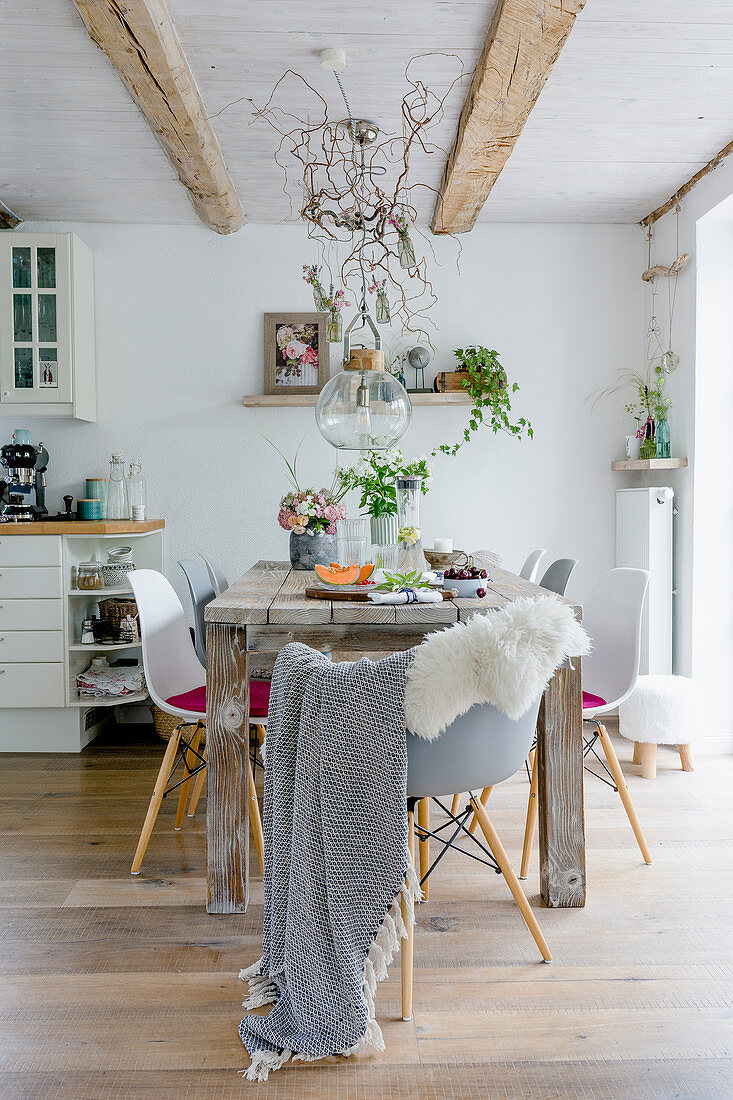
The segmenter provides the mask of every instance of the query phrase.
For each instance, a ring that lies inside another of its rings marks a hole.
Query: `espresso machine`
[[[45,475],[50,457],[42,444],[34,445],[30,439],[29,433],[23,432],[20,442],[15,439],[22,434],[17,432],[12,442],[0,447],[0,475],[0,523],[33,521],[43,519],[47,514],[45,503]]]

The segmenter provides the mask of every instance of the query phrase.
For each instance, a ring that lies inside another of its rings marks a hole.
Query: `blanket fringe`
[[[269,1004],[274,1003],[277,998],[278,992],[277,986],[265,975],[260,974],[262,958],[253,965],[239,972],[239,979],[249,981],[249,992],[242,1003],[242,1007],[251,1010]]]
[[[270,1073],[279,1069],[292,1055],[292,1051],[286,1049],[279,1053],[272,1051],[258,1051],[252,1056],[250,1065],[246,1070],[240,1071],[242,1077],[250,1081],[266,1081]]]

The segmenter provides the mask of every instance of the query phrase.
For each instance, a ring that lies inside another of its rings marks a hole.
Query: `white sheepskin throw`
[[[571,608],[553,595],[537,599],[521,598],[496,611],[476,614],[468,621],[431,634],[414,650],[413,660],[408,670],[405,697],[405,714],[407,729],[426,740],[434,740],[459,716],[478,703],[489,703],[513,719],[521,717],[544,690],[555,671],[567,657],[582,656],[590,652],[590,638],[575,618]]]

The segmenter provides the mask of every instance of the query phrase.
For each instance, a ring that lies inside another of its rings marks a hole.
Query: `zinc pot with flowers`
[[[297,451],[292,464],[278,451],[284,459],[294,488],[281,498],[278,519],[279,526],[290,533],[290,557],[292,568],[296,570],[312,570],[317,565],[327,565],[337,560],[337,522],[346,518],[346,509],[339,501],[346,491],[340,487],[316,490],[311,488],[301,489],[296,476]]]
[[[395,448],[384,451],[368,451],[355,466],[338,468],[336,478],[343,492],[354,488],[362,494],[359,506],[370,518],[371,536],[372,543],[379,545],[395,545],[398,541],[398,511],[396,478],[406,476],[421,479],[421,493],[426,494],[432,481],[432,469],[426,456],[406,461],[401,451]]]

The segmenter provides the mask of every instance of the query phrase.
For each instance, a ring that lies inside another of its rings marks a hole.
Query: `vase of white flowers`
[[[420,493],[426,494],[432,481],[432,468],[426,456],[405,460],[403,453],[395,448],[384,451],[368,451],[355,466],[339,468],[337,478],[344,490],[357,489],[361,494],[359,507],[370,517],[371,539],[374,545],[395,545],[398,541],[398,507],[396,481],[398,477],[409,476],[420,479]]]

